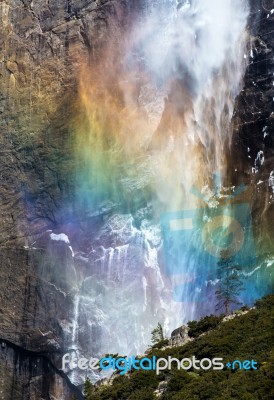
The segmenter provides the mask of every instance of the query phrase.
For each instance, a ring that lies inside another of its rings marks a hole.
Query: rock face
[[[22,399],[28,398],[33,399],[44,398],[58,394],[59,399],[70,399],[72,393],[80,394],[79,390],[73,387],[68,379],[64,379],[64,375],[60,370],[62,353],[70,346],[64,334],[64,326],[70,326],[72,317],[68,311],[73,308],[73,299],[72,292],[75,281],[75,271],[71,269],[71,251],[64,245],[59,245],[50,244],[48,249],[38,249],[2,248],[0,258],[2,287],[0,316],[2,345],[1,350],[1,389],[7,398]],[[56,257],[56,253],[62,256]],[[44,256],[47,250],[47,257]],[[56,264],[60,269],[56,268]]]
[[[252,203],[255,233],[263,250],[268,251],[272,248],[273,240],[273,231],[270,224],[274,217],[273,173],[274,163],[274,144],[273,140],[274,130],[274,88],[273,83],[274,61],[273,57],[274,49],[273,31],[274,27],[274,1],[251,1],[251,13],[249,22],[250,40],[246,55],[248,62],[244,87],[238,98],[235,110],[235,129],[233,147],[235,162],[231,169],[234,181],[236,185],[241,180],[251,181],[252,192],[249,198]],[[264,214],[260,212],[264,207]]]
[[[124,1],[72,1],[61,0],[57,2],[0,0],[0,156],[1,183],[0,198],[0,266],[1,274],[0,337],[2,341],[0,382],[2,399],[70,399],[75,394],[82,399],[81,392],[59,371],[61,367],[60,358],[72,345],[71,340],[73,331],[74,301],[77,284],[71,248],[66,241],[51,239],[49,229],[57,228],[70,218],[71,207],[63,204],[72,204],[74,181],[72,175],[75,166],[69,139],[69,122],[77,96],[78,56],[85,57],[92,51],[95,57],[98,49],[112,31],[114,37],[119,35],[131,9]]]
[[[78,94],[77,89],[80,58],[89,57],[90,52],[96,56],[96,48],[101,47],[108,39],[109,31],[118,40],[131,8],[123,1],[76,1],[72,2],[63,0],[56,2],[25,1],[9,0],[0,2],[0,73],[1,79],[0,112],[1,118],[0,122],[1,180],[2,185],[0,214],[2,222],[0,230],[0,242],[4,244],[15,241],[25,244],[27,236],[42,232],[49,228],[56,227],[66,220],[72,209],[63,205],[72,200],[74,182],[72,178],[75,168],[72,152],[72,142],[68,140],[73,112]]]
[[[42,353],[27,351],[23,347],[18,347],[11,343],[6,341],[2,341],[1,346],[0,355],[1,365],[0,369],[1,373],[1,394],[3,399],[13,399],[17,400],[24,399],[44,399],[49,398],[70,399],[73,392],[79,399],[83,398],[81,392],[71,384],[69,380],[62,371],[58,371],[54,365],[50,360],[50,356]]]
[[[188,327],[184,325],[174,330],[171,334],[171,336],[169,340],[169,344],[172,346],[181,346],[191,340],[189,336],[188,335]]]
[[[149,206],[137,211],[138,229],[134,227],[132,214],[120,215],[116,205],[103,204],[93,213],[82,215],[75,210],[75,182],[74,173],[76,166],[70,129],[78,106],[78,76],[82,57],[95,62],[99,57],[101,47],[108,42],[110,34],[119,51],[120,38],[135,12],[144,6],[143,2],[113,1],[61,1],[52,2],[0,1],[0,154],[1,184],[0,201],[0,263],[1,277],[0,338],[3,343],[1,364],[6,366],[0,373],[1,389],[5,399],[39,399],[46,398],[71,399],[74,393],[81,399],[81,392],[60,372],[62,355],[68,351],[75,351],[79,354],[96,356],[111,349],[122,348],[117,341],[128,343],[128,351],[136,352],[149,344],[150,330],[163,318],[161,296],[171,296],[163,284],[156,253],[160,247],[159,228],[143,223],[149,213]],[[79,377],[72,371],[68,376],[74,384],[83,384],[84,375]],[[131,266],[128,270],[118,270],[117,262]],[[113,332],[120,332],[121,336],[113,341]],[[140,321],[134,325],[138,313]],[[113,227],[122,234],[112,232]],[[139,326],[143,326],[143,332],[139,332]]]
[[[171,296],[171,289],[162,274],[161,237],[158,225],[152,220],[150,198],[134,203],[135,209],[123,215],[119,209],[119,204],[105,203],[89,214],[81,214],[75,202],[75,171],[77,164],[73,152],[73,140],[70,129],[78,106],[78,76],[82,57],[91,64],[100,58],[100,49],[108,42],[110,35],[119,55],[119,44],[134,15],[146,6],[146,1],[106,0],[60,0],[56,1],[0,0],[0,221],[0,346],[0,391],[4,399],[19,400],[60,399],[82,398],[80,390],[84,377],[71,372],[66,376],[60,371],[62,355],[68,351],[95,356],[112,349],[124,349],[126,342],[128,352],[135,352],[149,344],[150,330],[169,313],[177,311],[167,309]],[[240,174],[250,177],[254,167],[254,199],[259,198],[257,183],[260,178],[268,191],[264,215],[269,221],[273,221],[274,178],[273,155],[273,36],[274,6],[271,1],[262,1],[260,5],[254,2],[254,14],[250,21],[252,36],[249,57],[250,63],[245,79],[245,86],[238,100],[235,115],[235,164]],[[188,339],[186,327],[180,327],[172,333],[171,345],[181,345]],[[140,98],[147,108],[157,108],[152,113],[161,115],[164,101],[151,105],[144,94]],[[137,199],[140,187],[129,181],[127,185],[133,199]],[[239,175],[232,174],[236,184]],[[267,236],[272,240],[269,227]],[[117,265],[130,267],[117,269]],[[113,331],[121,334],[113,337]],[[256,219],[262,218],[258,211]]]

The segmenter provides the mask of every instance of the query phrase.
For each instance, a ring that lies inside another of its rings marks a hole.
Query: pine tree
[[[221,310],[224,306],[226,315],[227,317],[230,313],[231,304],[240,304],[238,299],[240,293],[243,289],[241,280],[239,276],[240,267],[234,263],[232,258],[229,258],[225,252],[221,252],[217,270],[217,276],[219,280],[219,286],[215,293],[218,301],[216,305],[216,310]]]
[[[84,398],[85,400],[89,400],[91,399],[92,389],[93,391],[93,386],[89,378],[87,378],[84,384]]]
[[[153,344],[155,344],[163,340],[164,340],[164,335],[162,326],[158,321],[158,324],[156,328],[152,330],[151,335],[152,335],[152,339],[151,339]]]

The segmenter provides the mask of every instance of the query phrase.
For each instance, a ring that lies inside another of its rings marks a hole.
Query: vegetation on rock
[[[254,303],[256,308],[243,315],[236,315],[233,319],[220,323],[220,317],[209,316],[198,322],[192,321],[190,331],[196,339],[180,347],[170,347],[162,350],[154,348],[150,350],[148,357],[156,356],[166,358],[170,356],[180,359],[187,358],[194,356],[198,359],[220,357],[224,359],[224,363],[237,359],[242,360],[254,360],[258,362],[258,370],[242,370],[238,369],[232,370],[226,367],[222,370],[210,370],[206,371],[191,369],[187,371],[174,369],[163,371],[158,375],[153,371],[131,371],[124,376],[116,375],[112,385],[92,386],[88,391],[86,386],[86,400],[152,400],[157,398],[163,400],[273,400],[274,394],[274,295],[270,295]],[[198,337],[199,332],[208,332]],[[157,396],[155,392],[158,388]]]

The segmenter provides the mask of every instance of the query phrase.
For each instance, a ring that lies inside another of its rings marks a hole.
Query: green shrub
[[[153,390],[151,389],[144,388],[137,390],[132,393],[128,398],[127,400],[151,400],[156,399],[156,397]]]
[[[266,296],[261,299],[257,300],[255,303],[255,307],[259,309],[264,309],[273,308],[274,306],[274,295],[268,295],[270,296]]]
[[[169,344],[169,340],[167,339],[163,339],[152,346],[152,349],[160,349],[168,345]]]
[[[167,381],[166,390],[158,399],[163,400],[274,400],[274,296],[270,295],[256,302],[256,308],[243,315],[220,324],[222,317],[209,316],[197,322],[193,321],[189,323],[194,335],[198,336],[204,332],[209,332],[182,346],[166,348],[152,348],[147,357],[153,356],[166,358],[170,356],[179,359],[191,357],[195,355],[197,359],[218,357],[222,357],[226,363],[235,359],[245,360],[252,359],[257,361],[259,366],[258,370],[250,371],[239,370],[233,371],[227,368],[219,371],[212,370],[204,371],[188,371],[178,370],[174,368],[170,371],[163,371],[157,376],[155,371],[133,371],[126,376],[118,376],[113,380],[113,385],[96,388],[92,387],[87,400],[154,400],[154,392],[160,382]]]
[[[192,321],[188,322],[189,332],[188,331],[189,336],[195,338],[204,333],[208,331],[217,327],[221,322],[223,318],[223,315],[219,316],[211,315],[203,318],[199,321]]]

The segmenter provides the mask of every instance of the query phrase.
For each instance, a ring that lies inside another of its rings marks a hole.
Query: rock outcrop
[[[191,339],[188,334],[188,330],[189,330],[187,326],[184,325],[174,330],[171,334],[171,336],[169,340],[169,344],[172,346],[181,346],[185,344],[189,341],[191,340]]]

